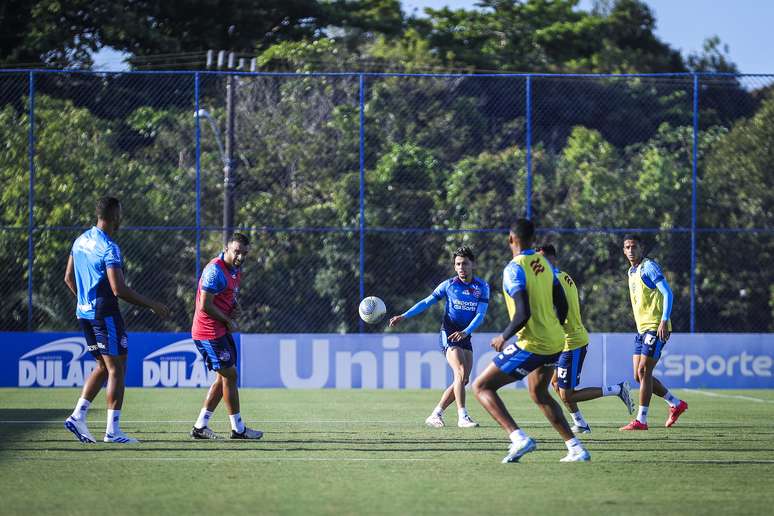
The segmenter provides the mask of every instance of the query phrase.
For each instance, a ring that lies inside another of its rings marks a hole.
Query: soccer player
[[[479,427],[478,423],[472,420],[467,411],[465,404],[465,386],[468,384],[473,362],[471,335],[484,320],[489,300],[490,289],[487,282],[473,275],[475,256],[470,247],[464,246],[457,249],[453,255],[453,260],[456,276],[446,280],[437,286],[431,295],[417,303],[403,314],[392,317],[389,322],[390,327],[397,326],[402,320],[416,316],[441,300],[445,298],[445,312],[440,335],[440,343],[448,363],[454,374],[453,383],[444,391],[438,404],[425,422],[430,427],[444,427],[443,412],[452,402],[456,402],[458,413],[458,427],[465,428]]]
[[[96,443],[87,426],[87,414],[90,406],[103,384],[107,380],[107,424],[104,442],[115,443],[135,443],[139,441],[123,433],[120,427],[120,417],[125,387],[125,376],[128,341],[118,303],[118,298],[135,305],[147,307],[162,318],[169,316],[169,309],[163,304],[141,295],[126,285],[123,271],[124,265],[120,247],[111,239],[119,229],[121,218],[121,205],[118,199],[111,197],[102,197],[96,204],[97,224],[79,236],[73,243],[67,265],[64,280],[77,299],[76,315],[89,349],[98,364],[85,381],[80,397],[72,414],[65,420],[65,427],[84,443]]]
[[[636,419],[619,429],[623,431],[648,429],[648,416],[649,404],[653,393],[665,399],[670,408],[665,427],[671,427],[688,407],[687,403],[674,396],[658,379],[653,377],[653,372],[671,332],[670,316],[673,302],[673,295],[668,283],[659,265],[654,261],[645,257],[641,238],[636,235],[624,235],[623,251],[630,264],[628,278],[630,297],[637,329],[633,359],[634,378],[640,383],[639,408]]]
[[[589,337],[581,318],[579,296],[576,284],[570,275],[558,269],[558,259],[554,245],[549,244],[536,248],[539,253],[548,259],[558,277],[568,303],[568,314],[563,326],[565,337],[564,348],[558,359],[558,365],[553,375],[551,383],[570,412],[574,423],[572,430],[575,434],[592,432],[577,404],[580,402],[615,395],[625,404],[630,415],[633,411],[633,404],[630,394],[630,384],[626,381],[603,387],[589,387],[579,390],[574,390],[580,382],[580,378],[588,347]]]
[[[548,391],[554,368],[564,345],[564,333],[561,323],[567,318],[568,304],[562,288],[549,262],[532,248],[535,234],[535,225],[529,219],[520,219],[510,228],[509,243],[513,258],[503,271],[503,289],[511,321],[503,333],[492,339],[491,346],[498,352],[493,361],[474,381],[473,389],[479,401],[507,433],[511,442],[503,463],[516,462],[524,455],[535,450],[537,445],[514,421],[497,392],[502,386],[527,377],[530,396],[565,442],[568,452],[561,462],[590,461],[590,454],[572,432],[559,405]],[[518,343],[506,345],[506,341],[517,334]]]
[[[231,427],[230,439],[261,439],[263,432],[246,427],[241,417],[238,388],[237,351],[232,333],[238,332],[237,318],[239,314],[238,296],[241,277],[241,268],[249,250],[249,240],[244,234],[234,233],[229,239],[223,252],[206,266],[202,273],[197,290],[192,328],[192,337],[209,370],[215,371],[217,375],[206,396],[203,407],[190,433],[193,439],[216,439],[221,438],[209,428],[209,420],[222,398],[229,413]]]

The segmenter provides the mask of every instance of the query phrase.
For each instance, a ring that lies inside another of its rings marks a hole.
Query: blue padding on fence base
[[[444,388],[451,382],[452,374],[439,347],[438,334],[237,334],[240,360],[240,384],[244,387],[287,388]],[[774,334],[674,334],[667,344],[656,371],[657,376],[670,388],[712,388],[731,389],[774,388]],[[0,332],[0,387],[78,387],[96,365],[79,333]],[[130,333],[127,384],[131,387],[206,387],[213,381],[214,373],[208,371],[188,333]],[[617,383],[626,379],[635,384],[631,369],[633,334],[591,334],[588,354],[584,365],[580,387]],[[496,334],[478,334],[473,336],[474,356],[474,377],[489,364],[494,353],[488,346],[489,339]],[[523,382],[518,382],[511,388],[523,388]]]

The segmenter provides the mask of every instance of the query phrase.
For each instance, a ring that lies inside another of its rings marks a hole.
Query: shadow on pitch
[[[5,450],[14,447],[10,443],[22,441],[27,442],[36,441],[35,435],[47,431],[49,427],[55,427],[54,423],[59,423],[63,433],[70,434],[64,427],[64,421],[70,414],[71,410],[53,409],[12,409],[0,408],[0,420],[8,423],[0,423],[0,450]],[[41,425],[38,421],[50,421],[53,423]],[[29,420],[29,424],[22,423]]]

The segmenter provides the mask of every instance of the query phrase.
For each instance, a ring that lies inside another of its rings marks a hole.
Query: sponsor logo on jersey
[[[19,358],[18,367],[18,386],[23,387],[69,387],[82,386],[85,379],[96,366],[96,363],[88,352],[88,347],[83,337],[68,337],[49,342],[26,353]]]

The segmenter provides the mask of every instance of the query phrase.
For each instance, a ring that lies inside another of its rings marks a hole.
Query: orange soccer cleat
[[[675,423],[676,423],[680,415],[688,409],[688,405],[685,401],[681,400],[679,404],[675,407],[670,407],[669,411],[669,415],[665,423],[665,427],[671,427]]]
[[[620,431],[644,430],[648,430],[648,425],[639,421],[635,419],[628,424],[624,426],[619,428]]]

